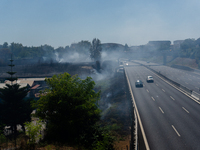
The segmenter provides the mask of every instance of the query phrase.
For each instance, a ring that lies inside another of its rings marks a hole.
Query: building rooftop
[[[28,85],[29,87],[30,85],[26,83],[20,83],[19,86],[20,84],[20,88],[25,87]],[[0,88],[3,88],[7,86],[5,85],[9,83],[0,83]]]

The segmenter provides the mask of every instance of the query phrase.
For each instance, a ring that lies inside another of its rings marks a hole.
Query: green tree
[[[5,63],[10,57],[11,53],[9,49],[7,48],[1,48],[0,51],[0,59],[2,59]]]
[[[83,142],[83,143],[87,141],[87,137],[92,134],[92,128],[95,124],[100,118],[100,111],[97,105],[97,100],[98,102],[100,96],[100,92],[96,93],[93,89],[95,85],[95,83],[90,76],[85,79],[80,79],[77,75],[73,76],[67,73],[55,75],[51,78],[45,79],[50,89],[46,89],[41,95],[40,99],[36,102],[37,112],[37,116],[47,121],[47,138],[50,140],[62,142],[75,143],[75,144]]]
[[[181,50],[180,51],[180,55],[183,57],[190,58],[191,56],[194,58],[196,56],[193,56],[192,55],[194,52],[196,48],[194,47],[196,47],[195,40],[196,39],[188,39],[184,40],[182,44],[180,46]]]
[[[8,48],[8,44],[9,43],[5,42],[4,41],[3,48]]]
[[[83,41],[73,44],[71,44],[70,48],[74,49],[77,53],[83,54],[87,55],[87,53],[89,57],[89,50],[91,46],[91,43],[88,41]]]
[[[124,49],[124,51],[129,52],[130,50],[130,49],[127,44],[125,44]]]
[[[101,41],[98,39],[94,38],[92,42],[92,44],[89,50],[90,50],[90,56],[92,60],[99,61],[101,60],[101,50],[102,52]]]
[[[11,67],[11,71],[7,72],[11,77],[7,78],[11,83],[12,84],[5,84],[7,85],[3,88],[0,88],[0,100],[1,98],[0,107],[1,111],[0,112],[1,122],[7,126],[11,126],[12,131],[14,132],[15,138],[16,140],[17,126],[17,125],[21,124],[24,130],[25,130],[24,126],[24,122],[29,121],[31,120],[30,115],[32,111],[31,104],[30,100],[26,100],[24,99],[26,96],[29,90],[28,91],[28,87],[24,87],[20,88],[20,85],[16,83],[14,84],[13,85],[13,81],[17,80],[17,78],[12,76],[17,72],[13,72],[12,68],[14,67],[12,58],[10,59],[11,63],[9,66]]]

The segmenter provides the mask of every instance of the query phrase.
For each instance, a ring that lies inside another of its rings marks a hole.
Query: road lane
[[[153,73],[144,67],[140,66],[135,66],[133,67],[125,68],[129,77],[136,102],[147,137],[151,149],[193,149],[200,148],[198,143],[196,139],[198,139],[199,134],[198,130],[200,122],[199,113],[200,115],[199,105],[187,97],[183,94],[164,82],[153,74]],[[138,77],[145,83],[145,87],[141,88],[135,88],[135,82]],[[154,77],[155,83],[146,83],[145,80],[148,75],[152,75]],[[172,127],[172,124],[180,135],[184,135],[180,138]]]

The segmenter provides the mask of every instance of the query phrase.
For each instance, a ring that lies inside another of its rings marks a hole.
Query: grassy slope
[[[106,78],[102,80],[97,82],[97,87],[101,86],[102,91],[101,98],[102,96],[100,103],[99,102],[100,107],[103,111],[102,112],[102,122],[110,128],[115,136],[116,136],[117,140],[115,144],[115,149],[124,149],[129,148],[130,136],[130,125],[131,127],[130,119],[129,104],[127,99],[126,98],[125,88],[123,74],[115,74],[115,76],[111,78]],[[109,81],[110,82],[105,82],[105,81]]]

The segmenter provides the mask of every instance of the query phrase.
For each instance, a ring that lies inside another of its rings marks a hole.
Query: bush
[[[4,136],[1,132],[0,134],[0,144],[2,144],[6,142],[6,138],[5,135]]]

